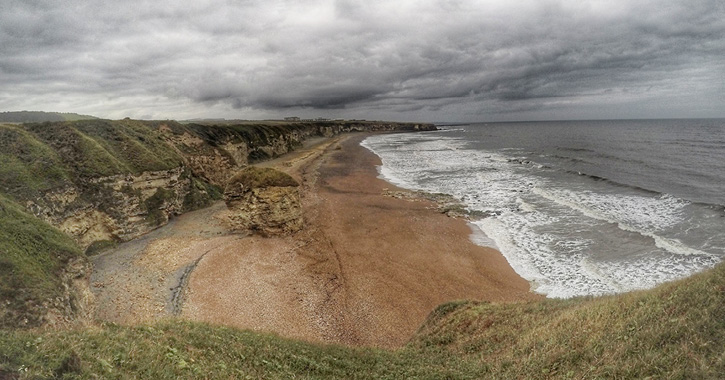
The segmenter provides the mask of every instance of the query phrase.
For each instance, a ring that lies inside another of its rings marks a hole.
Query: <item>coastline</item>
[[[496,302],[524,301],[544,298],[531,292],[529,283],[515,273],[501,253],[493,249],[476,245],[469,239],[471,232],[466,220],[452,218],[440,213],[433,202],[419,199],[400,199],[384,195],[392,190],[406,192],[379,178],[376,168],[381,159],[359,144],[369,134],[353,134],[339,137],[276,163],[276,167],[301,180],[305,228],[294,236],[270,238],[247,237],[207,253],[190,276],[182,316],[189,319],[272,332],[285,336],[320,342],[391,348],[402,346],[422,324],[430,312],[441,303],[462,299]]]
[[[438,204],[378,178],[376,166],[382,164],[378,156],[360,145],[367,132],[311,141],[300,149],[274,160],[256,164],[285,171],[300,182],[305,228],[291,236],[263,237],[230,231],[224,222],[228,211],[224,202],[179,216],[166,226],[96,257],[92,285],[98,304],[96,317],[103,321],[132,325],[173,317],[272,333],[308,341],[385,348],[398,348],[407,343],[432,311],[441,304],[461,299],[494,302],[518,302],[545,298],[530,291],[530,284],[515,273],[500,251],[474,244],[470,238],[472,231],[466,219],[449,217],[438,209]]]

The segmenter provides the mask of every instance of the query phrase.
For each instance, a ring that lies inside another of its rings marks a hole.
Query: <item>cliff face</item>
[[[181,124],[173,121],[155,122],[98,120],[60,123],[50,123],[0,127],[0,149],[6,148],[9,169],[5,174],[0,168],[0,190],[23,205],[30,213],[67,233],[84,249],[98,242],[130,240],[164,224],[174,215],[208,205],[212,200],[221,198],[221,190],[232,175],[250,163],[279,156],[297,148],[307,139],[314,136],[332,136],[342,133],[360,131],[410,131],[435,129],[433,125],[383,122],[317,122],[215,125]]]
[[[251,163],[279,156],[297,148],[308,138],[316,136],[330,137],[340,133],[360,131],[406,131],[435,130],[434,125],[359,121],[354,122],[246,123],[223,125],[182,124],[174,121],[126,121],[95,120],[16,125],[0,125],[0,195],[24,207],[24,211],[43,222],[43,228],[56,228],[72,238],[81,251],[93,252],[100,247],[117,242],[130,240],[164,224],[175,215],[209,205],[215,199],[221,199],[221,191],[234,174]],[[26,325],[34,325],[89,315],[92,304],[87,284],[90,269],[86,255],[76,254],[48,273],[59,292],[44,302],[30,292],[23,308],[5,305],[0,320],[11,321],[27,320]],[[0,255],[0,280],[15,273],[22,260],[6,265]],[[49,255],[53,252],[34,252],[31,244],[18,249],[18,254]],[[13,277],[21,290],[33,283]],[[15,295],[9,289],[1,298],[11,300]],[[7,225],[0,225],[0,229],[12,230]]]
[[[230,179],[224,191],[224,199],[229,211],[228,220],[232,229],[254,231],[265,236],[282,235],[296,232],[302,229],[303,221],[299,183],[287,174],[271,168],[264,168],[248,167]]]
[[[351,122],[320,122],[273,124],[193,125],[180,125],[176,123],[161,124],[158,128],[170,144],[174,146],[183,158],[186,165],[197,176],[213,184],[221,187],[225,186],[228,179],[241,168],[251,163],[261,161],[282,155],[300,147],[305,140],[316,136],[331,137],[341,133],[373,131],[429,131],[437,128],[430,124],[375,122]]]
[[[84,249],[97,242],[110,241],[127,241],[166,223],[171,216],[205,205],[212,197],[209,188],[193,177],[185,165],[174,169],[144,172],[136,175],[132,174],[108,176],[93,178],[82,184],[75,184],[47,191],[39,199],[25,201],[26,209],[36,216],[71,236]],[[194,203],[194,195],[203,201]]]

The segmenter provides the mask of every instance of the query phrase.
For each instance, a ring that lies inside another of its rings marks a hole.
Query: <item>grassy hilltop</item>
[[[0,378],[256,378],[467,379],[490,378],[587,378],[719,379],[725,374],[725,263],[704,273],[650,290],[615,296],[498,305],[458,301],[439,306],[405,347],[394,351],[313,344],[270,335],[177,320],[136,327],[100,324],[61,328],[40,327],[20,329],[16,326],[36,326],[35,312],[63,295],[61,276],[69,262],[86,259],[83,250],[66,234],[35,217],[23,205],[50,189],[73,185],[93,195],[95,177],[175,168],[184,163],[186,155],[218,147],[222,141],[245,141],[253,145],[269,143],[282,133],[301,133],[310,127],[297,124],[245,124],[221,126],[156,122],[94,120],[20,125],[0,125],[0,312],[0,359]],[[198,148],[172,145],[160,130],[162,124],[175,136],[190,135],[203,142]],[[250,150],[248,160],[266,159],[264,150]],[[199,185],[212,186],[205,178],[194,177]]]
[[[82,120],[97,119],[96,117],[92,116],[73,113],[47,112],[39,111],[12,111],[8,112],[0,112],[0,122],[13,123],[49,122],[50,121],[69,121]]]

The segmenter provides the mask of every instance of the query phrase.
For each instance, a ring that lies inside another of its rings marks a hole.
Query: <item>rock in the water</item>
[[[238,230],[250,230],[266,236],[287,234],[299,231],[303,225],[299,188],[299,183],[287,174],[274,169],[268,168],[247,167],[233,177],[227,184],[224,194],[225,201],[230,211],[229,216],[229,221],[232,228]]]

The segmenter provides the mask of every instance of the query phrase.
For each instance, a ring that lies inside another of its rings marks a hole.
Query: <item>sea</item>
[[[472,239],[476,244],[498,248],[518,274],[530,282],[534,291],[553,298],[605,295],[650,288],[662,283],[686,277],[714,266],[725,258],[725,119],[671,120],[564,121],[487,123],[439,126],[440,131],[376,135],[366,138],[361,144],[381,158],[380,177],[395,185],[413,190],[452,195],[464,205],[471,215]]]

